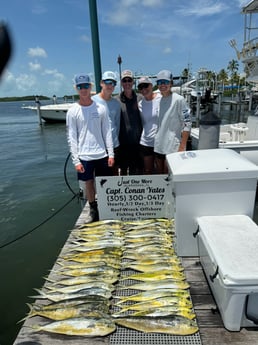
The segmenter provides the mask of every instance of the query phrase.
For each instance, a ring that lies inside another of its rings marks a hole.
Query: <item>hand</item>
[[[108,161],[108,165],[109,167],[113,167],[115,162],[114,159],[115,158],[110,158],[109,156]]]
[[[186,150],[186,145],[182,144],[180,144],[178,150],[178,152],[181,152]]]
[[[79,164],[75,166],[76,171],[80,173],[84,173],[85,171],[84,166],[81,164]]]

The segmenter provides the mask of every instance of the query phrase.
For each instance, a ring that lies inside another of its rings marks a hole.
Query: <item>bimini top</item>
[[[251,1],[247,4],[248,5],[242,7],[242,13],[255,13],[257,12],[258,14],[258,0],[253,0]]]

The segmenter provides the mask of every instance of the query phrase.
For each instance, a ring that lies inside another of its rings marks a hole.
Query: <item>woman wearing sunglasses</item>
[[[155,138],[154,146],[156,169],[157,167],[157,173],[164,174],[168,174],[168,168],[166,162],[166,155],[178,151],[185,151],[192,124],[191,117],[191,111],[184,97],[174,92],[172,94],[171,88],[173,83],[172,75],[169,70],[162,70],[157,75],[157,85],[162,97],[160,101],[158,125],[158,129]]]
[[[140,112],[142,121],[143,129],[141,136],[140,143],[141,152],[143,157],[144,167],[144,174],[152,174],[155,172],[154,161],[154,141],[157,130],[158,122],[159,104],[161,97],[160,92],[153,92],[153,85],[151,79],[146,76],[140,78],[138,84],[138,89],[143,97],[143,99],[139,101],[138,105]]]

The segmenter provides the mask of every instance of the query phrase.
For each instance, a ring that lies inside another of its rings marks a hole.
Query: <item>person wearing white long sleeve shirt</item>
[[[176,93],[172,93],[171,89],[172,85],[172,75],[170,71],[166,70],[162,70],[157,75],[157,85],[162,97],[160,101],[157,133],[156,133],[154,145],[155,159],[157,173],[164,174],[168,173],[168,169],[166,161],[166,156],[167,154],[179,151],[185,151],[192,124],[191,115],[191,111],[184,97]]]
[[[75,77],[75,87],[79,94],[79,102],[74,104],[68,111],[66,119],[67,129],[67,137],[73,163],[77,172],[78,179],[86,182],[86,197],[90,206],[90,221],[97,221],[99,218],[97,204],[95,197],[96,194],[94,176],[108,176],[112,174],[111,168],[114,163],[114,154],[111,127],[107,109],[104,105],[94,102],[91,98],[91,91],[92,85],[89,75],[81,74]]]
[[[106,106],[108,110],[111,125],[113,145],[114,149],[114,153],[115,163],[113,167],[113,175],[118,175],[118,161],[119,139],[120,121],[121,107],[119,101],[112,96],[116,85],[116,77],[114,72],[110,71],[103,72],[102,78],[100,82],[101,89],[100,93],[96,94],[97,95],[92,96],[92,101],[93,100]]]

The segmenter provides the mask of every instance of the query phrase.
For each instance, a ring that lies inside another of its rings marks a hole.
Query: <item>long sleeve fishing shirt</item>
[[[76,165],[80,164],[80,159],[87,161],[101,159],[107,156],[114,158],[112,135],[110,122],[107,110],[105,106],[94,101],[90,106],[82,106],[76,103],[68,110],[66,118],[67,132],[67,137],[72,157],[73,164]]]
[[[191,117],[191,112],[189,107],[183,96],[180,95],[174,92],[170,96],[161,98],[160,103],[158,123],[158,129],[155,137],[154,148],[154,152],[162,154],[167,154],[178,151],[181,140],[182,131],[186,131],[190,132],[192,124]]]

